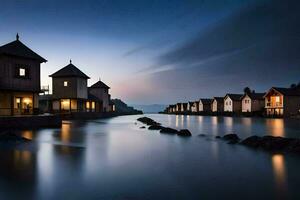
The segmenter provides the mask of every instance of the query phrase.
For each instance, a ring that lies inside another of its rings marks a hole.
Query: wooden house
[[[254,112],[263,112],[265,103],[264,98],[265,93],[247,93],[243,95],[241,99],[242,101],[242,111],[243,113]]]
[[[195,113],[199,112],[199,101],[197,101],[193,102],[193,104],[191,110],[194,114]]]
[[[103,112],[107,112],[111,109],[109,109],[110,96],[109,91],[110,87],[105,84],[105,83],[100,80],[88,88],[88,93],[95,96],[96,97],[101,101],[102,105],[101,110],[99,111]]]
[[[97,107],[100,107],[101,102],[96,96],[92,94],[88,94],[87,80],[90,78],[80,70],[70,61],[70,64],[64,67],[51,75],[50,76],[52,79],[52,88],[53,92],[52,97],[52,108],[54,112],[95,112]]]
[[[224,112],[239,113],[240,113],[242,108],[240,107],[242,107],[241,98],[244,95],[240,94],[226,94],[226,96],[224,98]]]
[[[182,103],[181,108],[181,112],[187,112],[188,103]]]
[[[177,103],[176,106],[176,112],[181,112],[182,103]]]
[[[265,111],[266,115],[271,116],[277,116],[288,117],[296,115],[299,115],[300,107],[300,89],[292,88],[285,88],[273,87],[264,95],[265,103]]]
[[[38,95],[41,90],[40,85],[40,64],[46,62],[46,60],[30,49],[26,46],[19,40],[19,36],[17,34],[16,40],[7,44],[0,46],[0,116],[28,115],[38,113],[39,108],[38,99]]]
[[[211,105],[212,99],[200,99],[199,102],[199,112],[211,112]]]
[[[222,97],[214,97],[211,103],[211,108],[212,112],[219,113],[225,112],[224,111],[224,98]]]
[[[192,110],[193,102],[188,102],[187,106],[187,110],[188,112],[192,112]]]

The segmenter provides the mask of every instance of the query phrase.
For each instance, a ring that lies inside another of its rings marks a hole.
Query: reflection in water
[[[17,166],[30,165],[32,161],[31,156],[31,152],[29,151],[23,151],[15,150],[14,153],[14,158],[15,166]]]
[[[186,119],[187,117],[186,121],[187,119],[187,126],[189,129],[190,125],[190,115],[187,115]]]
[[[184,122],[185,116],[183,115],[181,115],[181,127],[185,126],[184,125]]]
[[[211,117],[212,131],[212,135],[216,136],[217,134],[218,136],[218,117],[214,116],[212,117]]]
[[[233,130],[233,118],[231,117],[225,117],[224,119],[225,127],[227,132],[232,132]]]
[[[268,119],[267,118],[266,123],[268,130],[268,134],[271,134],[273,136],[279,136],[283,137],[285,136],[285,132],[284,121],[283,119]]]
[[[286,175],[285,166],[284,156],[280,154],[276,154],[272,156],[272,163],[274,175],[275,180],[276,188],[279,193],[278,195],[283,196],[285,196],[285,194],[287,191]]]
[[[61,138],[63,142],[68,142],[70,141],[71,131],[70,133],[71,125],[72,124],[63,122],[61,130]]]
[[[21,135],[23,137],[27,139],[32,140],[33,138],[33,131],[27,130],[28,131],[23,131]]]
[[[175,126],[178,127],[179,125],[179,117],[180,116],[176,115],[176,120],[175,118],[176,122],[175,120]]]

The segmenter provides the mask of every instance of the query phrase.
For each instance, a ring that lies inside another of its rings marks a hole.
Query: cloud
[[[284,1],[276,0],[260,2],[242,9],[217,23],[211,25],[207,29],[200,32],[197,37],[188,40],[183,44],[164,54],[158,57],[156,65],[153,70],[158,71],[152,74],[153,83],[158,86],[166,88],[165,90],[178,88],[178,97],[191,94],[196,98],[197,96],[216,95],[228,92],[236,91],[240,91],[244,86],[249,85],[259,90],[263,90],[273,85],[286,85],[299,79],[300,71],[300,2],[295,0]],[[158,72],[160,68],[164,68],[166,66],[174,66],[168,71]]]

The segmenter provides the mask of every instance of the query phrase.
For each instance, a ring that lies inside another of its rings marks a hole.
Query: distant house
[[[242,112],[259,112],[264,110],[265,100],[264,102],[264,97],[265,93],[247,93],[243,95],[241,99],[242,101]]]
[[[199,104],[199,112],[210,112],[211,110],[211,105],[212,99],[200,99]]]
[[[102,103],[96,96],[92,94],[88,95],[87,80],[90,78],[80,70],[70,61],[70,64],[64,67],[51,75],[50,76],[52,79],[52,87],[53,91],[52,100],[52,108],[54,112],[83,112],[92,111],[92,112],[96,111],[96,107],[101,107],[95,105]]]
[[[181,108],[181,112],[186,112],[187,111],[188,103],[182,103]]]
[[[242,107],[241,98],[244,95],[238,94],[226,94],[226,96],[224,98],[224,112],[229,112],[240,113],[242,108],[240,107]]]
[[[222,97],[214,97],[211,104],[211,108],[212,112],[220,112],[218,113],[224,112],[224,98]]]
[[[188,102],[187,106],[187,110],[188,112],[192,112],[192,110],[193,102]]]
[[[265,100],[265,110],[267,115],[270,116],[282,116],[287,117],[295,115],[299,115],[300,107],[300,89],[272,87],[264,96]]]
[[[39,108],[39,104],[38,95],[41,90],[40,85],[40,64],[46,62],[46,60],[30,49],[26,46],[19,40],[19,36],[17,34],[16,40],[7,44],[0,46],[0,116],[28,115],[38,113]]]
[[[181,112],[182,103],[177,103],[176,106],[176,112]]]
[[[107,112],[111,109],[109,109],[110,96],[109,91],[110,87],[105,84],[105,83],[100,80],[88,88],[88,93],[93,95],[99,99],[100,99],[101,103],[102,103],[102,107],[100,109],[101,112]]]
[[[191,110],[193,113],[199,112],[199,101],[197,101],[193,102],[193,104]]]
[[[176,112],[176,105],[172,105],[171,112],[174,113]]]

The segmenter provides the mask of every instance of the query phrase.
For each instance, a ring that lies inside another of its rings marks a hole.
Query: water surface
[[[193,134],[191,138],[182,138],[177,136],[160,134],[156,131],[150,131],[138,128],[143,124],[135,123],[138,116],[125,116],[108,119],[85,121],[65,121],[60,129],[26,130],[17,133],[34,141],[36,145],[22,146],[12,149],[0,148],[0,199],[130,199],[257,199],[300,199],[299,187],[300,183],[300,157],[293,155],[270,154],[262,151],[258,151],[237,145],[229,145],[222,141],[214,139],[214,135],[223,135],[229,133],[236,133],[243,138],[252,135],[271,135],[291,137],[300,137],[300,126],[298,120],[218,117],[161,115],[149,115],[166,126],[178,128],[189,128]],[[207,137],[199,137],[198,134],[207,134]]]

